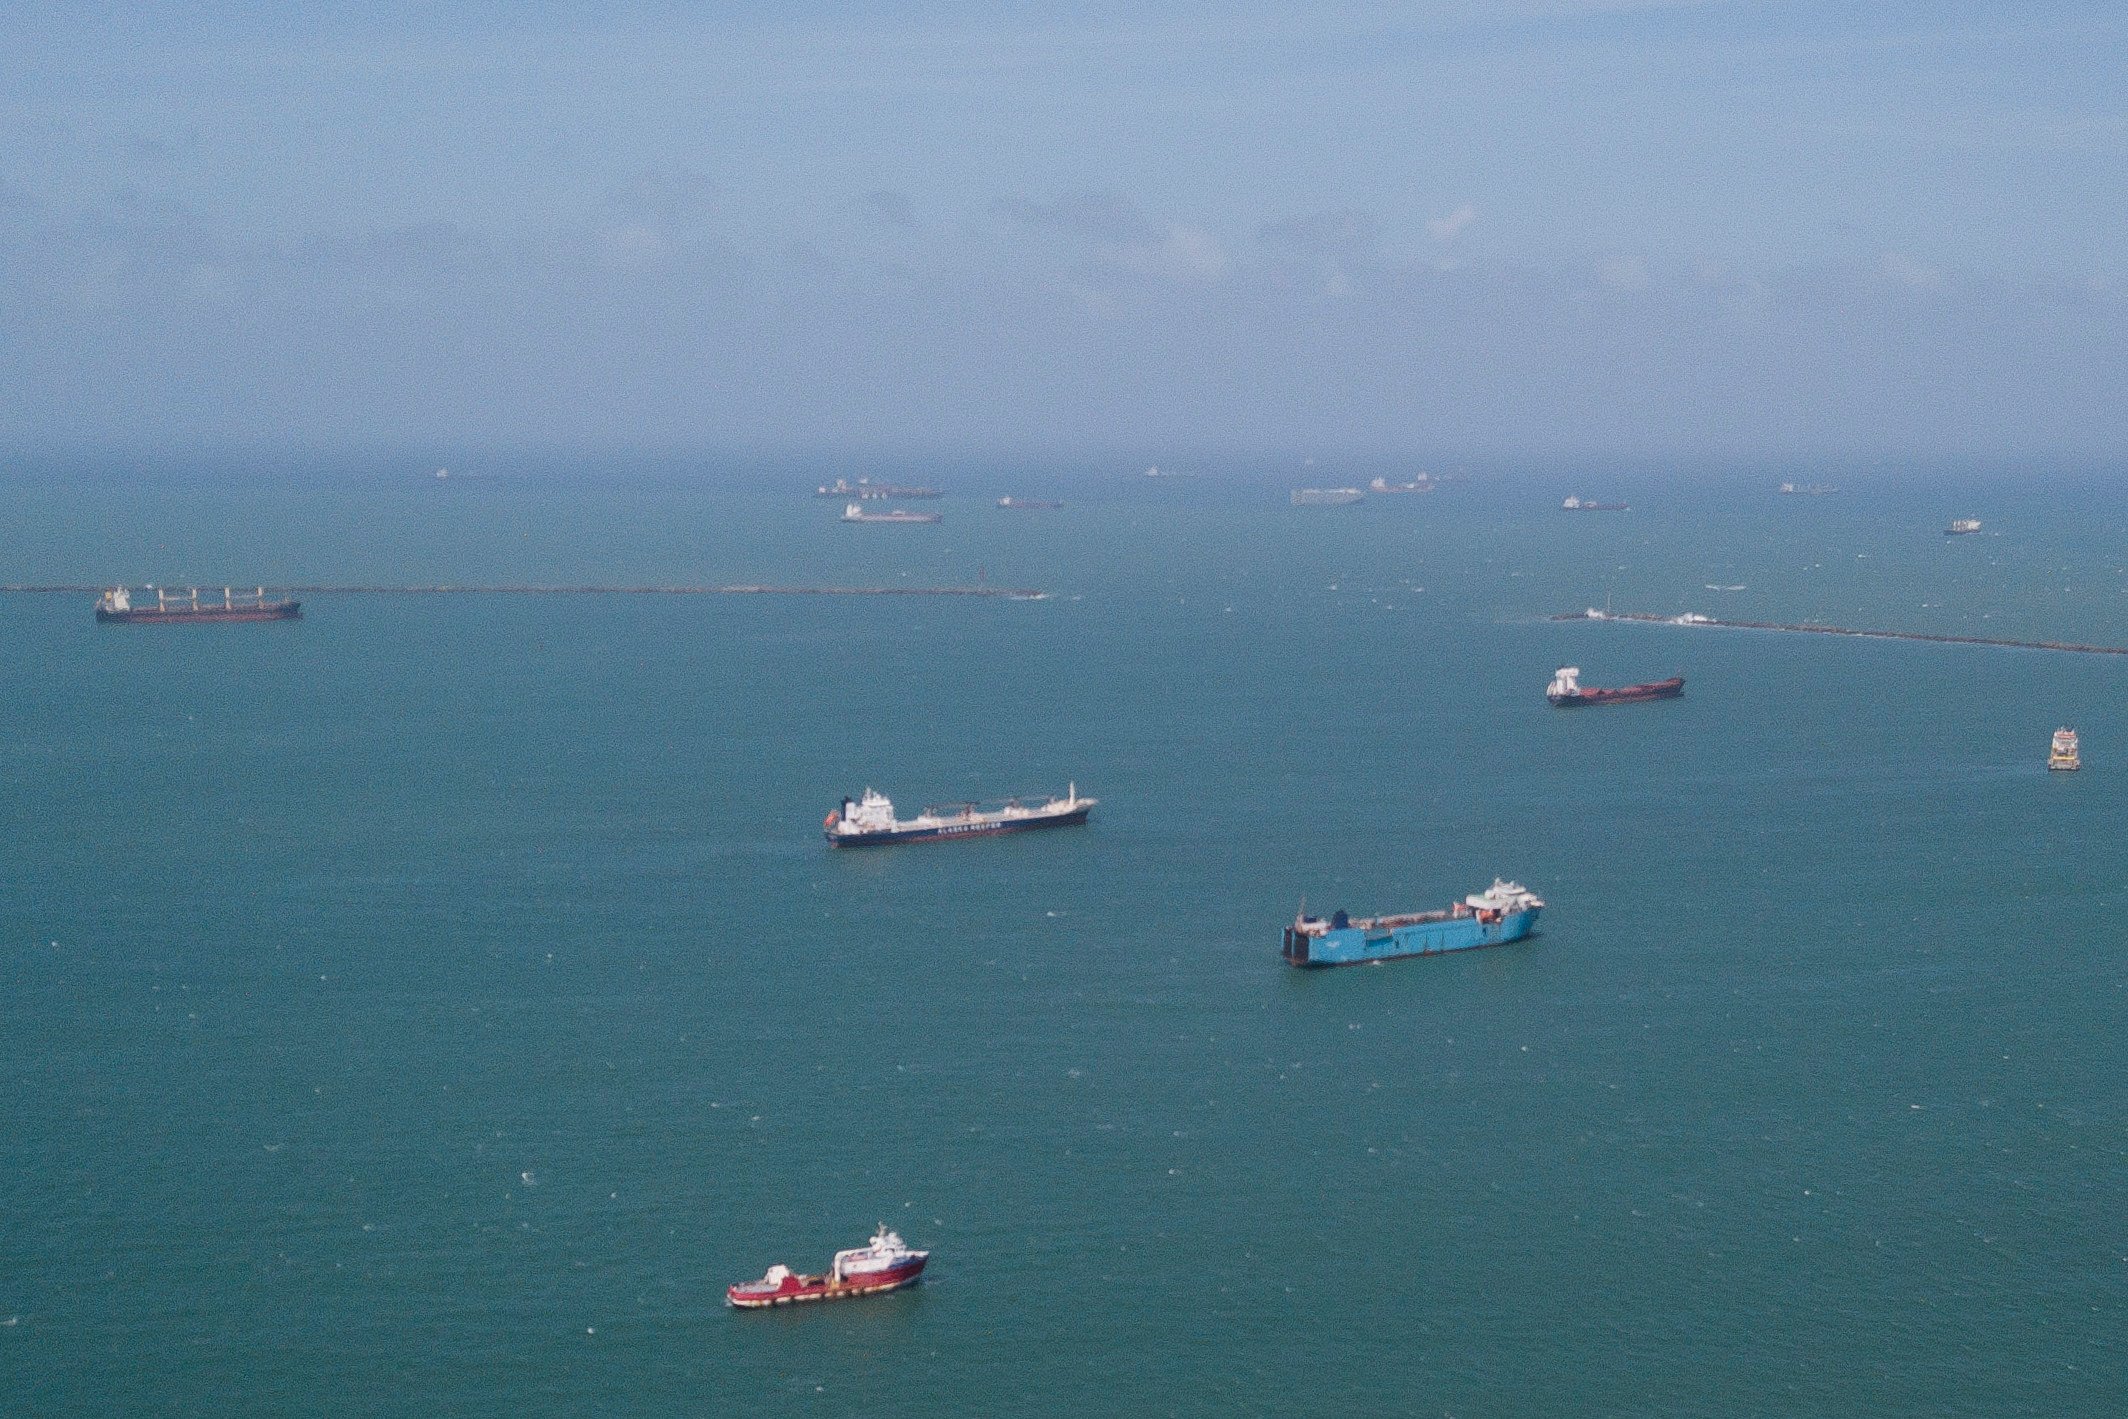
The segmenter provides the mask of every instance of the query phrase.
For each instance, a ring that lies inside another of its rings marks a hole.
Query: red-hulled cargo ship
[[[865,1247],[836,1252],[827,1274],[814,1276],[796,1273],[783,1264],[773,1265],[761,1279],[732,1285],[727,1290],[727,1303],[735,1308],[756,1309],[814,1301],[842,1299],[881,1294],[911,1286],[920,1279],[930,1252],[908,1248],[899,1235],[881,1225]]]
[[[1552,705],[1561,707],[1605,704],[1674,698],[1683,695],[1684,677],[1672,677],[1665,680],[1615,688],[1584,688],[1578,684],[1579,668],[1561,667],[1546,690],[1546,697]]]
[[[98,622],[143,623],[189,623],[270,621],[300,618],[300,602],[290,598],[268,599],[263,587],[243,593],[224,587],[219,602],[210,597],[203,600],[197,587],[178,592],[155,588],[156,605],[133,605],[129,588],[119,587],[106,590],[97,601],[95,614]]]

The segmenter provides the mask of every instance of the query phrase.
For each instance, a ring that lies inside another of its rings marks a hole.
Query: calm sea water
[[[79,597],[0,598],[0,1391],[17,1414],[714,1414],[756,1404],[802,1414],[2101,1414],[2128,1405],[2128,966],[2128,660],[1543,620],[1582,605],[2128,643],[2128,518],[2108,478],[1856,474],[1837,498],[1776,499],[1771,475],[1523,473],[1341,509],[1290,509],[1279,481],[961,473],[938,528],[843,527],[803,489],[830,470],[565,470],[487,477],[16,470],[4,484],[6,581],[966,582],[1045,587],[1053,600],[315,597],[300,624],[204,629],[98,628]],[[1549,898],[1540,937],[1503,950],[1320,974],[1282,967],[1276,933],[1296,908],[1435,906],[1502,874]],[[820,846],[820,815],[868,783],[903,802],[1063,788],[1102,797],[1087,830],[845,856]],[[920,1290],[867,1303],[741,1316],[720,1291],[776,1261],[813,1268],[884,1220],[936,1254]],[[1687,674],[1684,701],[1567,715],[1540,698],[1558,664],[1597,684]],[[2085,771],[2048,775],[2046,739],[2063,722],[2084,732]],[[1564,492],[1628,497],[1626,516],[1563,516]],[[997,512],[997,492],[1066,497],[1058,514]],[[1984,517],[1988,535],[1945,541],[1952,516]]]

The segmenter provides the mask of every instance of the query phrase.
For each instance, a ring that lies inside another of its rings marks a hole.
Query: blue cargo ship
[[[1518,883],[1497,879],[1486,891],[1468,896],[1444,910],[1355,919],[1340,909],[1327,920],[1302,914],[1284,932],[1281,956],[1296,967],[1324,967],[1439,953],[1507,943],[1529,936],[1545,903]]]

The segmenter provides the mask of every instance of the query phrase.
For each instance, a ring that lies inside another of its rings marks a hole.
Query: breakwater
[[[864,587],[855,586],[741,584],[721,585],[465,585],[301,584],[272,586],[269,590],[285,595],[731,595],[842,596],[903,597],[907,596],[1047,599],[1048,593],[1031,589],[983,585],[965,586]],[[101,595],[106,586],[55,584],[3,584],[0,593]]]
[[[1631,612],[1582,612],[1555,614],[1551,621],[1621,621],[1697,628],[1707,627],[1811,634],[2104,655],[2128,655],[2128,647],[2048,640],[2034,640],[1835,626],[1812,623],[1777,623],[1725,619],[1700,616],[1683,617]]]

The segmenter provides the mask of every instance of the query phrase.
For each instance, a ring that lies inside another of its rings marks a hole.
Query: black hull
[[[824,835],[830,845],[836,847],[859,847],[882,846],[903,843],[954,840],[1086,824],[1092,804],[1064,814],[1040,819],[990,824],[957,825],[947,824],[934,828],[889,831],[852,835],[829,832]]]
[[[260,607],[249,606],[232,608],[211,606],[158,609],[144,608],[116,612],[99,606],[94,613],[98,622],[130,624],[190,624],[255,622],[300,619],[300,602],[291,601]]]

